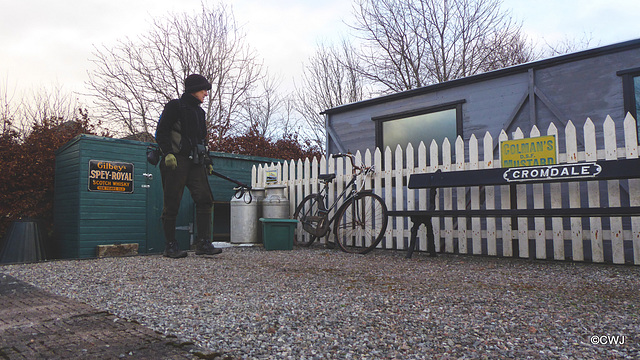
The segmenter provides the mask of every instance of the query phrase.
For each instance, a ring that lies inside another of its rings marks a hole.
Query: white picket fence
[[[437,252],[546,259],[640,264],[640,217],[576,218],[567,219],[518,218],[517,225],[512,227],[511,218],[475,218],[468,220],[461,218],[433,218]],[[376,171],[365,186],[384,198],[388,209],[404,210],[427,209],[427,190],[413,190],[405,187],[410,174],[437,171],[454,171],[500,167],[499,153],[493,138],[488,132],[482,141],[481,149],[477,138],[473,134],[467,145],[459,136],[454,145],[454,163],[449,140],[444,140],[441,150],[434,141],[428,150],[422,142],[418,147],[416,164],[411,144],[404,150],[398,146],[393,153],[388,147],[383,153],[378,149],[372,154],[368,149],[365,154],[355,153],[357,162],[375,166]],[[536,208],[544,208],[545,201],[551,208],[617,206],[624,204],[640,207],[640,179],[625,180],[595,181],[580,182],[517,185],[518,208],[525,207],[528,201]],[[617,148],[615,122],[608,116],[603,124],[604,143],[601,149],[597,147],[595,126],[589,118],[584,124],[583,150],[579,151],[576,127],[569,121],[561,138],[557,128],[552,124],[545,135],[555,135],[559,149],[563,140],[564,152],[558,153],[558,164],[638,157],[637,123],[630,114],[622,121],[625,147]],[[265,170],[278,170],[278,183],[287,185],[292,215],[298,202],[305,196],[319,190],[318,175],[322,173],[336,173],[337,177],[330,192],[330,202],[351,178],[351,169],[348,159],[318,158],[293,161],[277,164],[266,164],[253,169],[252,187],[265,187]],[[438,191],[436,209],[483,209],[510,208],[509,186],[465,187]],[[410,223],[404,218],[391,219],[380,248],[405,249],[408,243]],[[423,225],[419,232],[418,250],[426,250],[426,231]],[[518,128],[511,139],[525,139],[525,134]],[[532,138],[542,135],[534,125],[528,136]],[[509,139],[507,134],[502,130],[497,143]]]

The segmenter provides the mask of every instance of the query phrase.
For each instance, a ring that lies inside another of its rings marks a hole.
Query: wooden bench
[[[533,167],[498,168],[445,172],[439,170],[434,173],[422,173],[410,175],[407,187],[411,189],[429,189],[429,204],[427,210],[402,210],[388,211],[389,216],[410,218],[412,222],[410,243],[406,257],[410,259],[416,246],[417,234],[420,225],[425,224],[427,231],[427,250],[431,256],[435,256],[436,252],[432,222],[432,217],[461,217],[465,218],[484,217],[512,217],[514,224],[517,217],[603,217],[640,215],[640,206],[629,206],[590,208],[517,208],[516,199],[516,186],[521,184],[607,180],[614,180],[640,178],[640,158],[630,159],[609,160]],[[492,186],[497,185],[510,185],[511,209],[475,209],[435,210],[436,189],[462,187]]]

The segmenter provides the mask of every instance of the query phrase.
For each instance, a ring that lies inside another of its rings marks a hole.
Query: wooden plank
[[[392,199],[393,195],[392,182],[392,153],[390,148],[386,147],[384,154],[384,161],[385,167],[384,174],[385,204],[388,209],[393,207]],[[394,236],[392,226],[387,226],[386,234],[383,247],[387,249],[392,248],[392,240]]]
[[[584,256],[582,240],[582,220],[578,217],[570,218],[571,229],[572,258],[577,261],[584,261]],[[576,128],[570,120],[565,129],[565,137],[567,156],[567,162],[578,162],[577,137]],[[580,207],[580,190],[579,183],[569,183],[569,207],[572,208]]]
[[[277,182],[281,184],[282,184],[283,176],[282,167],[282,163],[278,162],[279,163],[275,164],[275,168],[277,172]]]
[[[337,177],[329,186],[327,193],[327,201],[329,208],[336,200],[336,198],[339,194],[336,189],[337,187]],[[335,174],[337,176],[338,172],[343,170],[338,170],[340,166],[337,164],[342,164],[342,162],[338,162],[338,160],[343,160],[343,158],[336,158],[330,157],[327,159],[328,165],[328,174]],[[327,236],[323,238],[325,242],[335,242],[335,236],[332,230]],[[328,214],[329,218],[330,218],[334,215],[336,210],[335,206]]]
[[[473,218],[471,221],[472,253],[478,255],[482,254],[482,233],[481,222],[479,218]],[[472,133],[469,143],[469,170],[479,170],[479,165],[478,142],[476,137]],[[475,186],[470,188],[471,209],[479,210],[480,206],[480,200],[479,187]]]
[[[518,236],[519,252],[519,256],[522,258],[528,258],[530,254],[529,253],[529,242],[528,219],[524,218],[517,218],[517,225],[518,229],[517,232]],[[516,185],[516,196],[517,208],[520,209],[527,208],[527,185]],[[513,139],[524,139],[524,134],[520,128],[517,128],[513,135]]]
[[[384,200],[385,196],[383,192],[382,181],[383,172],[382,161],[382,155],[380,149],[376,148],[374,152],[374,157],[373,161],[376,171],[374,175],[373,183],[374,191],[377,195],[381,196]],[[387,241],[388,237],[386,234],[387,232],[385,231],[384,239],[378,244],[377,248],[382,248]],[[388,228],[391,226],[389,225],[386,227]],[[385,200],[385,206],[386,204],[386,198]]]
[[[316,194],[319,190],[319,182],[318,178],[319,172],[319,166],[318,159],[314,157],[311,163],[311,178],[310,182],[311,186],[311,191]]]
[[[497,244],[496,240],[497,236],[496,222],[495,218],[488,218],[486,221],[487,233],[486,237],[487,241],[487,252],[489,256],[497,256]],[[494,161],[493,146],[493,139],[488,131],[485,135],[483,142],[483,158],[482,167],[488,169],[497,166],[498,162]],[[490,210],[495,209],[495,186],[485,186],[485,207]]]
[[[622,223],[622,219],[619,217],[611,217],[610,220],[612,250],[613,262],[617,264],[624,264],[625,260],[624,251],[624,243]],[[607,116],[604,123],[604,141],[606,157],[607,160],[617,160],[617,148],[615,124],[610,116]],[[619,207],[621,203],[620,198],[620,185],[619,180],[607,180],[608,194],[608,207]]]
[[[558,217],[554,217],[552,220],[553,259],[558,260],[564,260],[565,256],[564,253],[564,227],[562,218]],[[550,200],[552,209],[557,209],[562,208],[562,184],[558,183],[554,183],[550,185]],[[558,131],[555,125],[551,123],[546,134],[553,135],[556,137],[556,142],[558,145]]]
[[[430,161],[429,172],[435,173],[439,168],[439,155],[438,146],[436,142],[432,141],[430,148]],[[435,244],[437,253],[445,250],[441,248],[441,237],[440,217],[433,217],[432,222],[434,234]],[[439,199],[443,196],[439,191],[436,198],[436,210],[440,210],[440,203]]]
[[[418,160],[417,169],[413,172],[427,172],[427,155],[425,143],[421,141],[418,147]],[[427,236],[426,230],[426,226],[420,226],[418,233],[418,237],[417,248],[421,250],[427,250],[426,236]],[[418,205],[417,209],[427,209],[427,189],[419,189],[418,192]],[[435,228],[434,230],[434,237],[435,235]],[[433,218],[432,221],[433,224]]]
[[[457,224],[458,226],[458,248],[460,253],[464,254],[468,253],[468,244],[467,225],[466,218],[458,218]],[[464,143],[459,135],[455,142],[456,162],[456,171],[465,171],[465,162]],[[462,187],[458,187],[456,190],[457,198],[457,209],[462,210],[466,209],[466,188]]]
[[[339,198],[340,194],[344,191],[346,183],[350,178],[351,166],[350,160],[343,157],[335,158],[336,163],[335,170],[336,174],[335,187],[335,201],[339,201],[333,209],[333,214],[334,216],[340,205],[344,199]]]
[[[368,148],[365,152],[363,163],[365,167],[372,167],[373,165],[373,161],[371,152]],[[368,190],[372,190],[372,188],[373,174],[369,174],[364,180],[364,184],[363,189]],[[377,218],[381,217],[381,209],[378,209],[374,215]],[[374,229],[380,229],[380,224],[372,224],[375,225]],[[375,168],[374,166],[374,170],[375,172]],[[378,232],[380,231],[376,231],[376,233]]]
[[[258,184],[257,179],[258,181],[258,174],[256,165],[255,164],[252,166],[251,173],[251,184],[252,188],[256,188],[259,187]]]
[[[535,218],[534,223],[535,253],[535,257],[538,259],[546,259],[546,237],[545,218]],[[533,184],[533,196],[534,208],[539,209],[544,208],[544,184]],[[530,138],[540,137],[540,130],[535,125],[530,132]]]
[[[590,227],[590,233],[592,257],[592,262],[603,262],[604,260],[602,223],[601,218],[592,218],[589,219]],[[597,155],[596,132],[593,122],[588,118],[584,126],[585,148],[585,159],[588,161],[594,161],[598,159]],[[587,183],[588,193],[588,201],[589,207],[600,208],[600,191],[599,182],[595,181],[591,181]],[[583,261],[585,257],[578,257],[577,259],[574,255],[574,260]],[[579,244],[582,245],[582,239]]]
[[[368,148],[365,153],[363,162],[364,166],[369,167],[373,167],[373,163],[372,154],[371,152]],[[372,185],[374,174],[369,174],[365,180],[364,181],[364,189],[367,190],[372,190]],[[378,171],[377,170],[374,166],[374,171]]]
[[[406,168],[403,172],[402,179],[403,177],[403,184],[406,183],[404,179],[409,177],[415,172],[414,159],[414,150],[412,144],[407,145],[405,158],[406,156]],[[415,190],[411,189],[407,189],[406,209],[411,210],[416,210]],[[404,232],[406,232],[405,236],[410,240],[411,235],[409,230],[412,224],[408,224],[409,229]]]
[[[453,218],[444,218],[444,225],[445,251],[453,254],[454,249],[453,242]],[[442,157],[443,160],[442,169],[443,172],[447,172],[451,171],[452,166],[451,159],[451,146],[449,141],[446,137],[443,142]],[[452,196],[452,188],[445,188],[443,194],[444,192],[444,210],[451,210],[453,205]]]
[[[398,145],[395,151],[393,177],[395,180],[395,203],[394,209],[405,209],[404,198],[403,175],[403,153],[402,148]],[[394,236],[396,240],[396,249],[404,249],[404,218],[396,218],[396,229],[394,229]]]
[[[639,154],[638,149],[637,122],[628,112],[623,123],[624,127],[626,158],[631,159],[638,158]],[[631,218],[631,238],[633,249],[634,265],[640,265],[640,216],[635,216]],[[629,182],[629,192],[630,206],[640,206],[640,180],[636,179],[631,179]]]
[[[285,160],[282,165],[282,177],[281,184],[285,185],[286,187],[284,190],[285,197],[290,200],[289,201],[289,213],[290,217],[294,214],[295,208],[295,199],[291,196],[290,192],[292,188],[289,185],[289,168],[288,164]]]
[[[502,218],[502,236],[503,252],[503,256],[509,257],[513,257],[513,241],[512,222],[511,218],[507,217]],[[500,186],[501,197],[501,209],[511,209],[510,198],[510,186]],[[508,140],[508,137],[504,130],[500,134],[498,143]]]
[[[359,233],[354,240],[354,246],[366,246],[370,244],[371,240],[364,234],[370,233],[371,229],[370,222],[365,223],[365,229]],[[361,166],[364,164],[361,153],[358,149],[355,154],[354,163],[353,165],[357,166]],[[357,190],[360,190],[364,180],[362,176],[360,176],[355,178],[356,182],[355,185]],[[364,205],[370,208],[371,205],[369,199],[367,199]],[[353,166],[348,174],[353,174]],[[350,179],[354,176],[349,176],[346,178]],[[351,189],[347,189],[347,191],[351,191]],[[350,165],[351,163],[349,160],[348,162]]]
[[[308,194],[314,193],[312,186],[311,187],[312,181],[311,166],[308,158],[306,158],[303,163],[303,165],[304,181],[303,181],[305,189],[305,193]]]
[[[304,181],[303,174],[304,169],[303,168],[303,161],[298,159],[296,168],[297,170],[297,176],[296,185],[298,192],[298,198],[300,202],[306,195],[308,195],[305,191],[304,185],[303,182]]]
[[[297,198],[297,204],[301,203],[303,199],[307,194],[304,193],[304,189],[302,184],[303,174],[303,166],[302,160],[299,159],[297,162],[297,166],[291,166],[290,172],[296,172],[296,180],[294,181],[296,194]],[[303,241],[303,237],[310,236],[307,234],[303,234],[303,231],[297,231],[298,241]],[[299,225],[297,229],[302,229]]]

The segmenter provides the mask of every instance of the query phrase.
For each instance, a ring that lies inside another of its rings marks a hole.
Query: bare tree
[[[535,55],[521,32],[521,27],[512,20],[509,13],[500,10],[501,0],[355,0],[354,10],[355,22],[352,26],[364,44],[358,54],[358,59],[361,64],[359,71],[369,79],[384,86],[387,92],[396,92],[468,76],[532,60]]]
[[[556,56],[579,51],[584,50],[594,45],[591,45],[594,41],[593,37],[591,33],[584,33],[581,38],[575,38],[571,39],[566,37],[559,41],[555,44],[551,44],[545,41],[545,45],[546,49],[545,54],[549,57]]]
[[[40,125],[45,121],[53,125],[60,125],[67,121],[73,121],[79,116],[79,112],[82,108],[77,99],[72,93],[65,91],[61,85],[55,84],[49,87],[45,86],[41,86],[36,90],[21,92],[21,99],[17,99],[16,91],[9,92],[5,84],[0,84],[0,118],[2,122],[2,132],[13,131],[23,137],[27,137],[35,125]]]
[[[15,121],[16,115],[16,109],[13,108],[11,104],[15,93],[13,90],[10,95],[8,88],[8,76],[0,85],[0,120],[2,121],[2,125],[1,134],[6,134],[11,131],[15,131],[13,122]]]
[[[246,133],[251,132],[262,137],[269,138],[277,131],[280,113],[284,105],[284,100],[278,92],[279,82],[276,78],[271,77],[267,75],[260,80],[257,88],[254,92],[254,95],[249,97],[243,104],[242,108],[243,110],[241,115],[244,121],[244,128],[237,130],[242,130]]]
[[[89,88],[103,112],[103,119],[120,125],[120,130],[129,135],[134,135],[141,132],[152,133],[164,104],[169,100],[180,96],[184,77],[192,73],[199,73],[211,81],[213,86],[205,105],[209,132],[216,139],[221,139],[240,121],[236,117],[250,93],[262,76],[262,65],[246,42],[245,37],[236,23],[232,12],[223,5],[218,5],[209,9],[203,4],[200,12],[195,14],[177,14],[153,21],[150,31],[135,40],[126,39],[120,41],[114,46],[103,46],[94,50],[95,70],[90,73]]]
[[[311,132],[311,138],[322,150],[325,146],[325,129],[324,118],[320,113],[327,109],[362,100],[365,95],[369,95],[366,81],[359,72],[354,50],[350,43],[343,41],[340,47],[320,45],[313,56],[309,59],[303,71],[301,86],[296,91],[297,109],[307,124]]]
[[[36,91],[32,91],[32,95],[27,97],[30,101],[24,103],[21,107],[21,116],[23,120],[27,122],[26,126],[30,126],[34,123],[39,123],[45,119],[49,121],[58,122],[69,121],[75,118],[80,107],[76,98],[71,93],[64,91],[63,87],[59,85],[53,85],[53,88],[40,88]]]
[[[282,105],[280,111],[279,131],[282,138],[289,138],[295,136],[302,135],[299,137],[306,139],[310,137],[306,135],[305,127],[300,123],[304,121],[304,119],[300,118],[299,113],[297,110],[297,104],[294,93],[282,97]]]

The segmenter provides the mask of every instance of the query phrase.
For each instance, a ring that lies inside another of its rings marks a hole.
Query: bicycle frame
[[[323,174],[318,177],[324,183],[319,192],[305,196],[296,207],[294,218],[299,221],[297,230],[310,234],[297,233],[298,244],[302,246],[309,246],[317,239],[328,235],[332,226],[335,237],[335,242],[344,252],[364,254],[374,249],[383,238],[387,224],[387,209],[383,199],[371,190],[365,188],[366,182],[370,180],[369,175],[375,172],[373,167],[365,166],[355,166],[353,154],[334,154],[333,157],[349,157],[352,165],[352,176],[340,194],[329,205],[329,184],[336,178],[336,174]],[[361,182],[358,187],[358,176],[363,176]]]
[[[352,166],[352,175],[351,179],[339,195],[335,197],[333,203],[329,207],[328,191],[330,181],[325,181],[322,189],[318,192],[318,196],[322,198],[322,201],[319,201],[319,211],[328,221],[322,227],[321,233],[313,234],[319,237],[326,236],[329,230],[329,226],[335,221],[336,215],[339,211],[336,211],[329,219],[329,213],[334,210],[338,210],[339,208],[338,203],[340,207],[347,203],[359,193],[365,190],[362,190],[369,174],[375,172],[373,167],[366,167],[356,166],[354,162],[354,156],[350,154],[335,154],[334,157],[347,157],[350,159]],[[361,175],[363,176],[359,191],[357,184],[357,177]],[[320,208],[321,204],[323,208]]]

